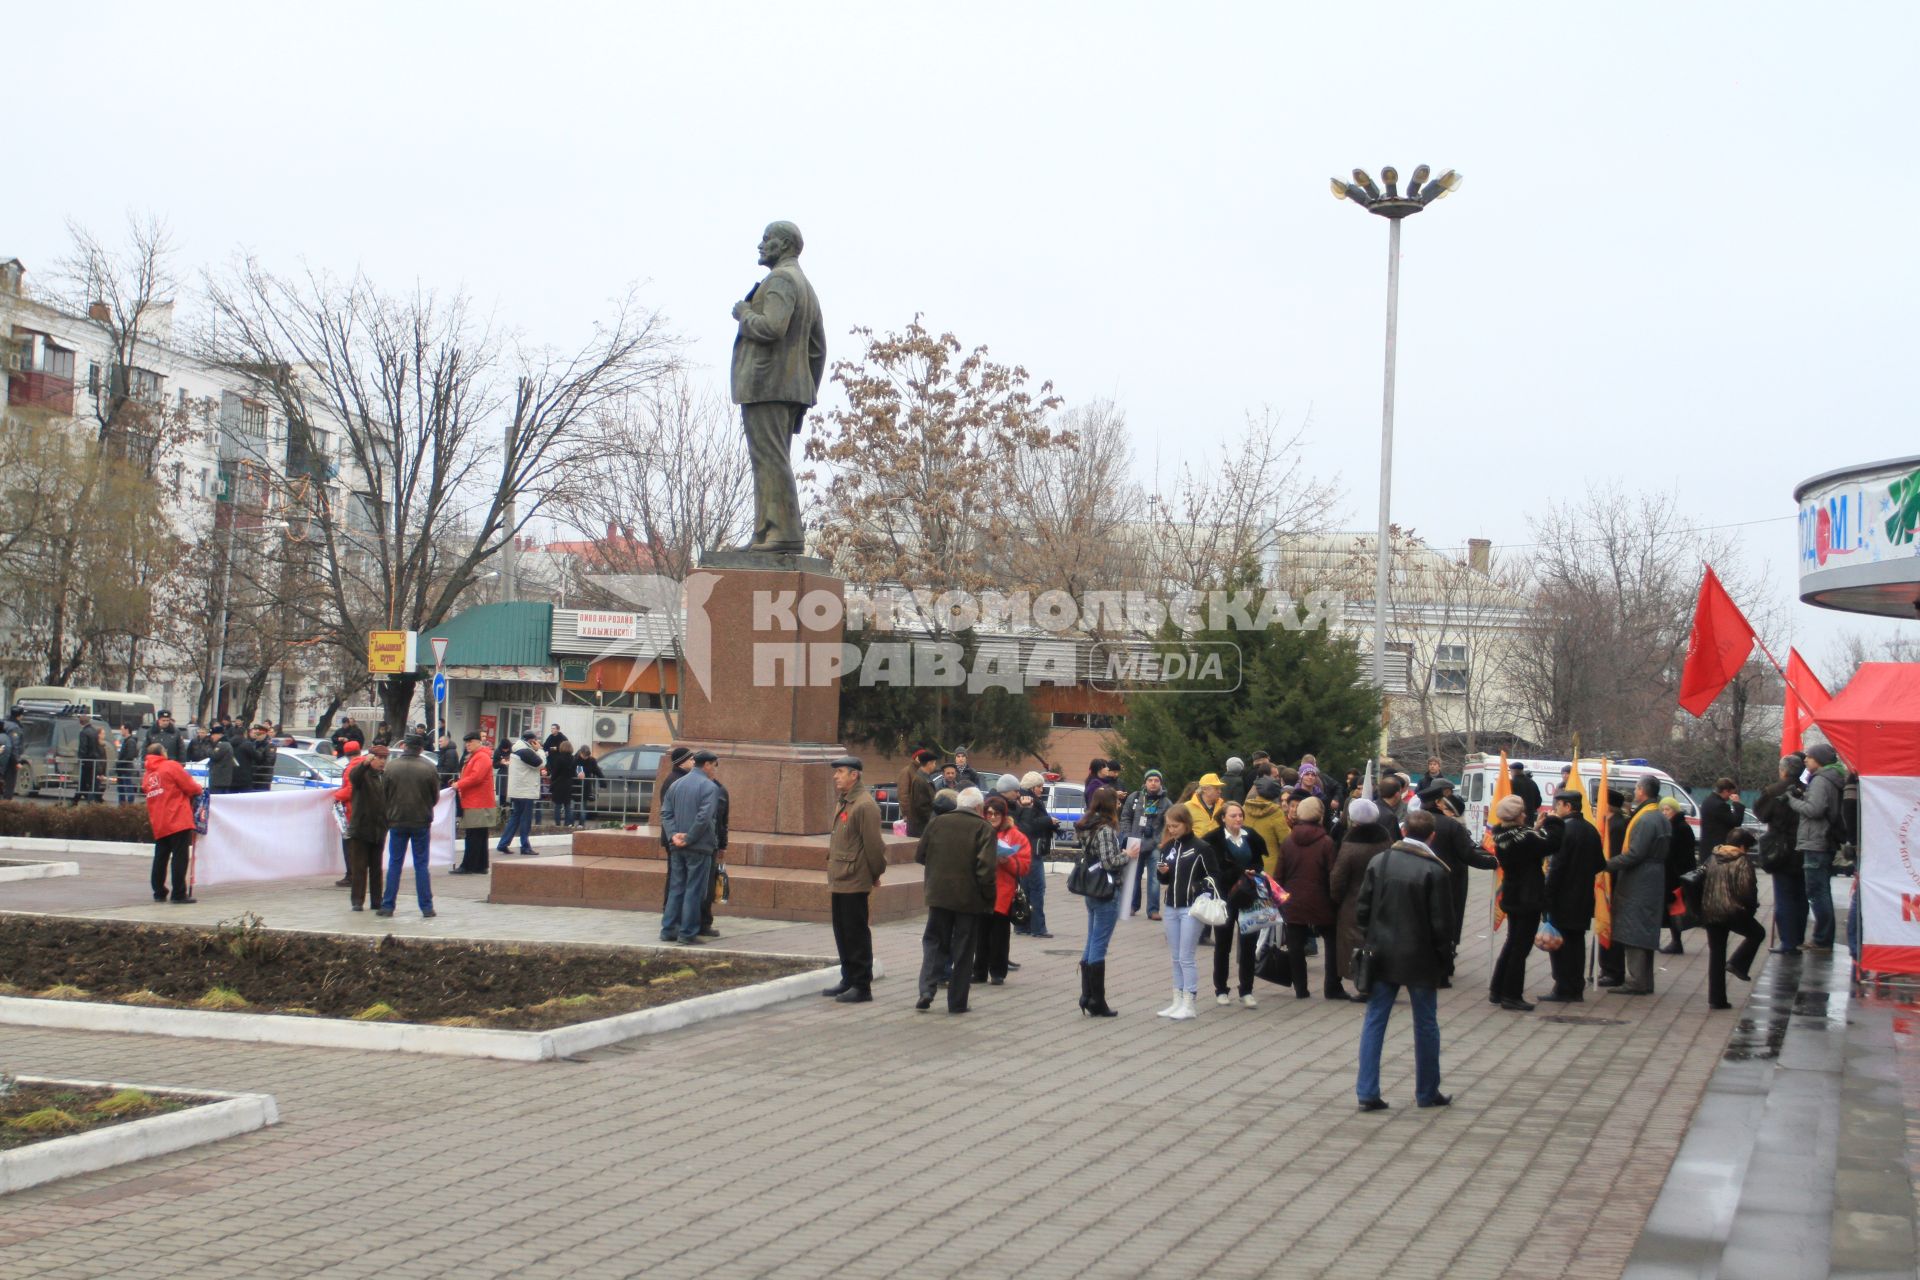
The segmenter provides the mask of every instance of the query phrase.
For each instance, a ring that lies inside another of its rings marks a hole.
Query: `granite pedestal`
[[[842,642],[841,606],[844,585],[824,560],[799,556],[709,551],[684,588],[686,632],[680,671],[681,731],[675,745],[713,750],[720,758],[719,779],[728,790],[730,841],[725,859],[732,895],[715,913],[824,922],[832,917],[825,876],[827,841],[837,807],[829,762],[844,752],[838,741],[839,681],[832,664]],[[535,905],[571,905],[660,910],[667,871],[664,849],[653,827],[576,834],[569,857],[523,862],[502,858],[494,864],[490,900]],[[869,901],[872,920],[901,919],[923,911],[921,868],[912,861],[914,841],[888,836],[889,871]]]

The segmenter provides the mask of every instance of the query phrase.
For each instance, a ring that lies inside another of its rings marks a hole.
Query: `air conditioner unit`
[[[593,735],[595,743],[606,742],[626,743],[628,737],[629,722],[627,714],[599,713],[594,716],[593,727]]]

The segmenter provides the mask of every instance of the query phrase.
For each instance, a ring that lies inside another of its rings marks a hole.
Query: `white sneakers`
[[[1229,1006],[1232,1002],[1231,998],[1226,992],[1216,993],[1215,1001],[1216,1005],[1224,1007]]]
[[[1188,1020],[1193,1019],[1197,1016],[1196,1005],[1197,993],[1181,993],[1179,1007],[1167,1016],[1172,1020]]]
[[[1158,1012],[1157,1016],[1164,1018],[1170,1018],[1175,1016],[1181,1008],[1184,1002],[1184,993],[1176,988],[1173,992],[1173,999],[1169,1005]]]
[[[1257,1001],[1254,995],[1251,993],[1241,996],[1240,1001],[1243,1007],[1248,1008],[1253,1008],[1257,1007]]]

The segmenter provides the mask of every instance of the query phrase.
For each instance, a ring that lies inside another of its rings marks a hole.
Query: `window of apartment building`
[[[1431,674],[1432,689],[1435,693],[1461,695],[1468,691],[1468,675],[1467,646],[1463,644],[1436,645]]]
[[[351,494],[346,505],[346,526],[351,531],[362,533],[373,533],[376,528],[376,502],[374,494],[366,492],[356,492]]]
[[[164,396],[164,377],[158,373],[135,366],[115,366],[113,373],[114,388],[131,399],[150,404],[160,404]]]
[[[226,392],[222,394],[221,417],[223,426],[232,435],[250,441],[264,441],[267,436],[267,408],[265,404],[233,392]]]
[[[61,348],[45,335],[20,331],[16,337],[16,348],[10,353],[9,368],[28,373],[37,373],[52,379],[72,382],[75,371],[75,352]]]

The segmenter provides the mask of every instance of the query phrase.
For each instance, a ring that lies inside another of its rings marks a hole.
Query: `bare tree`
[[[627,297],[591,338],[570,352],[505,343],[474,318],[464,295],[385,295],[363,276],[343,283],[313,272],[301,279],[278,278],[247,258],[207,285],[215,322],[207,341],[208,358],[245,378],[286,417],[290,458],[325,459],[328,434],[338,432],[349,493],[338,492],[319,470],[287,477],[289,518],[311,547],[316,590],[303,600],[285,601],[346,654],[363,654],[370,629],[427,630],[440,623],[479,576],[479,567],[536,517],[565,477],[572,435],[599,412],[655,386],[678,365],[678,345],[659,317]],[[390,722],[407,721],[417,675],[389,678],[382,699]]]
[[[1514,649],[1507,676],[1533,723],[1529,736],[1551,749],[1564,749],[1577,731],[1588,748],[1641,751],[1675,739],[1676,694],[1703,566],[1712,562],[1727,582],[1740,577],[1735,553],[1724,539],[1703,536],[1686,524],[1674,493],[1630,493],[1611,485],[1589,490],[1580,502],[1556,505],[1531,522],[1535,544],[1527,561],[1532,609],[1539,627],[1538,643]]]
[[[109,364],[94,403],[94,425],[99,445],[111,454],[132,458],[151,475],[158,463],[160,436],[156,419],[163,415],[154,403],[158,382],[147,358],[152,346],[170,337],[177,283],[170,268],[172,245],[169,231],[158,219],[129,217],[125,244],[110,247],[77,221],[68,221],[71,251],[55,268],[53,302],[73,315],[85,317],[109,353]]]
[[[1890,632],[1874,635],[1857,628],[1844,629],[1830,642],[1820,662],[1829,692],[1837,695],[1863,664],[1872,662],[1920,663],[1920,624],[1895,621]]]
[[[9,408],[35,427],[31,432],[11,433],[0,451],[13,523],[0,530],[0,579],[16,621],[12,642],[15,663],[31,662],[44,682],[67,683],[83,670],[105,671],[124,645],[129,671],[138,667],[138,645],[155,631],[155,591],[179,558],[176,532],[152,492],[162,464],[191,432],[191,411],[163,396],[156,343],[166,336],[172,309],[166,230],[156,223],[133,221],[124,247],[110,248],[77,223],[69,223],[72,251],[55,271],[53,292],[32,302],[94,327],[109,354],[107,368],[94,374],[88,429],[80,429],[71,405]]]
[[[715,392],[697,390],[684,371],[677,371],[649,391],[601,408],[584,427],[567,483],[556,503],[556,517],[598,542],[594,557],[598,572],[617,575],[654,574],[682,581],[695,569],[701,550],[734,545],[749,536],[752,514],[752,476],[744,438],[729,404]]]
[[[1173,491],[1152,502],[1153,542],[1160,552],[1161,578],[1172,589],[1219,583],[1235,573],[1251,571],[1265,578],[1285,537],[1322,527],[1337,498],[1337,477],[1325,480],[1308,474],[1303,459],[1308,423],[1289,431],[1271,409],[1247,416],[1240,438],[1223,444],[1209,463],[1182,462]]]
[[[1028,580],[1038,590],[1060,590],[1078,598],[1089,592],[1145,588],[1151,577],[1142,561],[1146,540],[1138,535],[1147,509],[1144,492],[1133,477],[1133,450],[1124,412],[1110,400],[1095,400],[1062,412],[1056,423],[1056,437],[1037,447],[1021,447],[1013,455],[1007,505],[1015,524],[1002,570],[1015,580]],[[1059,436],[1071,437],[1071,446],[1054,442]]]

